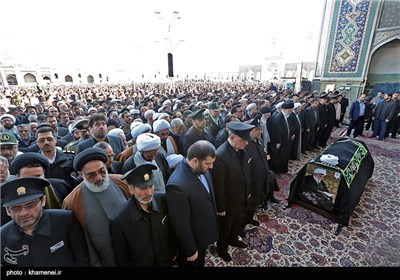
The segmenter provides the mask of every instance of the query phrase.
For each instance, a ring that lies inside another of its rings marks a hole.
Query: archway
[[[73,81],[72,77],[70,75],[66,75],[65,78],[65,82],[69,82],[72,83]]]
[[[6,75],[8,76],[6,77],[8,85],[18,85],[18,82],[15,74],[8,74],[10,75]]]
[[[35,83],[37,82],[36,78],[33,74],[29,73],[28,73],[24,75],[24,82],[27,83]]]
[[[388,93],[392,93],[396,91],[400,91],[400,62],[398,58],[400,57],[400,41],[398,38],[387,43],[376,50],[372,55],[369,69],[367,77],[367,84],[365,88],[365,92],[369,92],[373,91],[373,96],[379,91],[387,92]]]
[[[87,83],[91,84],[94,83],[94,77],[92,75],[88,75],[87,78]]]

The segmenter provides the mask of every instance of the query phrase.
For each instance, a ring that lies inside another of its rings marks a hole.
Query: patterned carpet
[[[368,182],[364,192],[350,220],[348,227],[343,227],[338,237],[334,234],[338,224],[296,204],[285,210],[281,207],[286,203],[291,181],[307,161],[318,156],[317,152],[303,156],[302,161],[290,161],[288,174],[278,176],[280,191],[274,194],[282,202],[278,204],[270,204],[267,212],[258,212],[256,218],[262,224],[258,227],[246,228],[246,237],[244,241],[248,244],[248,248],[242,249],[230,246],[229,251],[233,260],[227,264],[217,256],[215,244],[211,246],[206,259],[206,266],[211,267],[298,267],[389,267],[400,266],[400,206],[399,202],[400,192],[400,139],[388,139],[384,141],[360,137],[359,139],[365,142],[375,161],[375,169],[372,177]],[[332,134],[330,142],[337,140],[343,128]],[[364,136],[370,136],[371,132],[365,132]]]

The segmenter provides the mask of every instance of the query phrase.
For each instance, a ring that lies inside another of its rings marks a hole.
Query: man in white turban
[[[137,137],[136,144],[136,150],[133,155],[128,158],[125,162],[122,169],[122,173],[125,173],[131,170],[140,165],[147,164],[151,164],[156,165],[157,169],[153,171],[153,175],[156,181],[155,188],[156,191],[161,191],[165,192],[165,183],[168,179],[170,174],[170,169],[167,162],[166,158],[163,154],[158,152],[161,145],[161,141],[160,137],[154,134],[150,133],[142,133]]]

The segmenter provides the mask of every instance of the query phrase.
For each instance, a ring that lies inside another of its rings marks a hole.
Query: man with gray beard
[[[128,192],[117,185],[109,178],[106,165],[107,160],[107,156],[103,149],[96,147],[87,149],[76,155],[73,163],[74,168],[83,179],[83,182],[76,187],[64,200],[63,205],[63,209],[73,210],[85,231],[88,243],[90,262],[92,266],[115,266],[114,255],[111,238],[109,230],[109,223],[123,206],[125,205],[126,201],[130,196]]]
[[[295,139],[290,137],[290,130],[288,120],[289,115],[291,114],[294,107],[294,103],[286,101],[281,105],[282,111],[273,115],[270,126],[268,130],[270,134],[271,139],[270,143],[271,155],[271,169],[276,173],[288,173],[288,163],[290,155],[290,143]]]

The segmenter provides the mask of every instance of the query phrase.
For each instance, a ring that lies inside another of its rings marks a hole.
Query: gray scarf
[[[101,192],[95,193],[89,190],[84,182],[81,189],[82,191],[82,196],[84,208],[85,228],[87,233],[88,239],[90,261],[92,266],[96,265],[100,259],[102,266],[115,266],[114,256],[109,228],[109,224],[112,219],[126,202],[126,199],[118,187],[111,180],[108,188]]]

